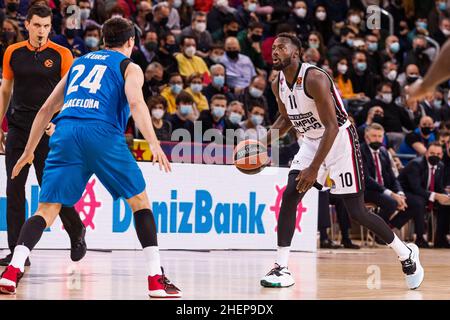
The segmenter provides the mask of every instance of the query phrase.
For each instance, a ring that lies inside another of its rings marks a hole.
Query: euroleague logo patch
[[[44,62],[44,66],[48,68],[51,68],[52,67],[54,63],[53,60],[49,59],[46,59]]]

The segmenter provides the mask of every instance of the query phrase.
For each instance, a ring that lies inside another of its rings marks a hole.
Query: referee
[[[68,71],[73,61],[72,53],[67,49],[52,42],[47,38],[51,30],[52,14],[50,7],[40,5],[34,5],[29,9],[25,23],[25,26],[29,33],[29,39],[9,46],[5,51],[3,63],[3,77],[0,89],[0,123],[5,114],[11,98],[11,109],[8,115],[8,122],[9,128],[5,147],[7,183],[7,223],[8,243],[11,253],[0,261],[0,265],[5,266],[9,265],[21,228],[25,221],[25,186],[29,169],[29,165],[12,181],[11,176],[13,167],[23,152],[30,132],[33,121],[38,111],[59,81]],[[83,258],[86,252],[86,244],[84,240],[85,228],[78,214],[73,207],[62,207],[60,217],[71,241],[71,260],[77,261]],[[41,184],[45,161],[49,150],[49,137],[52,124],[49,124],[47,134],[43,136],[35,152],[33,163],[39,184]],[[3,149],[4,137],[4,132],[0,128],[0,149]],[[26,265],[30,265],[29,259]]]

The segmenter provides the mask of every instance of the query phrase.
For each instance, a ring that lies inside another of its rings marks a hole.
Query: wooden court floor
[[[260,288],[259,280],[272,266],[275,251],[220,251],[202,252],[180,251],[161,251],[163,265],[169,278],[183,290],[184,299],[241,299],[245,300],[274,299],[306,300],[321,299],[450,299],[450,250],[436,249],[421,250],[421,260],[425,270],[425,280],[421,287],[414,291],[406,289],[400,264],[391,250],[386,248],[373,248],[354,251],[341,249],[329,251],[320,250],[316,253],[293,252],[290,257],[291,261],[290,268],[296,279],[296,285],[290,288],[278,289]],[[75,264],[70,261],[68,250],[35,250],[31,257],[32,266],[27,271],[19,286],[17,296],[0,296],[0,300],[41,299],[126,299],[148,299],[146,277],[143,257],[141,251],[124,251],[102,252],[88,251],[87,256],[80,262]]]

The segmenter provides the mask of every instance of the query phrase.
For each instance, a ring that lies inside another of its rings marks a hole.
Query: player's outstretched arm
[[[339,127],[337,121],[334,102],[331,93],[331,84],[329,79],[323,72],[316,70],[311,70],[308,77],[305,82],[305,89],[313,98],[317,108],[320,119],[325,128],[324,133],[321,140],[314,158],[309,167],[301,172],[297,179],[299,182],[297,188],[300,192],[305,192],[312,187],[317,178],[318,172],[321,165],[324,161],[332,146],[339,131]]]
[[[161,170],[163,167],[166,172],[171,171],[171,166],[166,156],[160,146],[153,127],[149,111],[144,99],[142,91],[142,87],[144,82],[144,76],[140,67],[134,63],[130,63],[125,72],[125,92],[130,108],[131,113],[136,125],[145,138],[148,142],[152,152],[153,158],[153,163],[158,162]]]
[[[274,142],[280,137],[287,133],[291,128],[292,124],[288,117],[284,103],[280,100],[278,92],[278,77],[272,82],[271,87],[276,99],[280,115],[272,125],[267,135],[267,146]],[[278,132],[276,135],[273,130],[277,130]]]
[[[418,80],[413,84],[409,88],[408,92],[410,96],[409,99],[420,99],[424,97],[428,92],[433,91],[435,87],[446,80],[450,78],[450,39],[444,45],[437,58],[433,63],[422,81]]]
[[[34,157],[34,152],[52,117],[57,112],[62,108],[64,101],[64,90],[67,79],[67,75],[65,75],[56,86],[53,91],[37,114],[33,122],[28,141],[24,151],[21,157],[17,162],[12,173],[12,178],[16,177],[27,163],[31,164]]]

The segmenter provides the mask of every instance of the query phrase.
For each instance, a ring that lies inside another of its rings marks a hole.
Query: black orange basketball
[[[234,164],[238,170],[246,174],[255,174],[261,171],[266,166],[270,163],[270,159],[269,159],[266,146],[262,143],[258,141],[254,140],[244,140],[239,143],[234,150],[233,158],[234,160]]]

